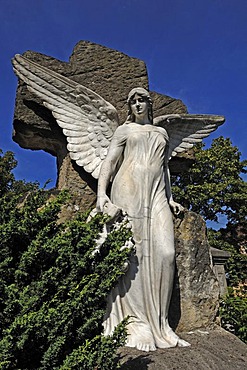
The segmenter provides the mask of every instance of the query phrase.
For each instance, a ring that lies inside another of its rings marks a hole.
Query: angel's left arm
[[[167,199],[169,204],[171,203],[169,202],[174,200],[173,199],[171,188],[170,172],[169,170],[168,163],[166,163],[164,167],[165,176],[166,192]]]
[[[165,183],[166,189],[166,194],[169,205],[171,208],[174,214],[177,215],[182,211],[184,210],[183,206],[178,203],[176,203],[173,199],[171,187],[170,170],[169,172],[168,160],[167,160],[164,166]]]

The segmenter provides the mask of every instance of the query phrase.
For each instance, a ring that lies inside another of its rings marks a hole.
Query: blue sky
[[[56,178],[56,165],[55,158],[41,151],[36,152],[22,149],[12,141],[11,135],[17,79],[12,71],[11,60],[14,54],[32,50],[52,56],[63,61],[67,61],[76,43],[80,40],[88,40],[120,51],[145,61],[148,69],[150,89],[182,100],[187,106],[190,113],[218,114],[226,116],[226,122],[212,137],[223,136],[230,137],[234,145],[238,146],[243,155],[242,159],[247,158],[246,140],[247,129],[247,0],[152,0],[54,0],[0,0],[0,87],[0,104],[1,124],[0,149],[14,151],[19,164],[15,172],[17,178],[33,181],[37,180],[43,185],[48,178],[52,179],[51,186],[54,186]]]

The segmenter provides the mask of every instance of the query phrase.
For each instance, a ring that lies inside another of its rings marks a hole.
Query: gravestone
[[[200,216],[190,212],[185,212],[184,217],[175,220],[176,247],[176,263],[177,267],[170,313],[170,320],[173,327],[180,331],[187,331],[202,327],[207,327],[214,324],[218,308],[219,287],[215,276],[210,265],[209,247],[206,239],[205,224]],[[50,112],[37,97],[28,91],[24,83],[20,81],[17,92],[14,119],[14,133],[13,138],[21,147],[36,150],[44,150],[57,158],[57,166],[58,170],[57,189],[68,189],[74,196],[68,206],[63,209],[62,219],[69,218],[79,210],[86,210],[95,203],[96,180],[73,162],[70,158],[67,150],[65,137]],[[26,52],[25,56],[91,89],[113,104],[118,110],[121,124],[125,121],[127,109],[126,98],[131,89],[138,86],[148,89],[148,79],[146,67],[144,62],[114,50],[90,42],[82,41],[76,45],[68,63],[31,51]],[[181,101],[155,92],[150,92],[153,102],[154,116],[175,113],[187,113],[187,108]],[[193,161],[193,152],[187,152],[186,154],[175,157],[171,162],[171,173],[178,173],[188,168]]]

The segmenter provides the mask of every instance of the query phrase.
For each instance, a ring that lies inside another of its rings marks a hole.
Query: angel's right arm
[[[102,164],[101,168],[98,182],[97,199],[97,209],[103,212],[103,208],[106,202],[110,202],[110,200],[106,194],[109,183],[112,176],[115,172],[116,167],[119,160],[123,152],[124,148],[124,142],[121,140],[119,140],[119,131],[121,131],[120,126],[116,131],[113,137],[106,157]]]

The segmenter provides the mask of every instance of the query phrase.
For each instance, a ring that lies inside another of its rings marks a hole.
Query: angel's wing
[[[38,96],[46,107],[50,109],[58,124],[62,128],[63,132],[67,139],[67,146],[71,159],[75,160],[78,165],[83,167],[87,172],[91,173],[94,178],[98,178],[101,165],[107,154],[109,145],[114,132],[118,125],[118,117],[116,109],[109,103],[96,93],[72,80],[17,54],[12,61],[16,75],[26,83],[29,90]]]
[[[173,156],[178,154],[193,147],[193,145],[197,143],[202,141],[202,139],[207,137],[212,132],[216,130],[220,125],[224,123],[225,119],[223,116],[209,115],[198,115],[185,114],[181,115],[175,115],[169,120],[168,116],[160,116],[154,119],[154,125],[163,127],[167,131],[169,138],[169,144],[168,159]]]

